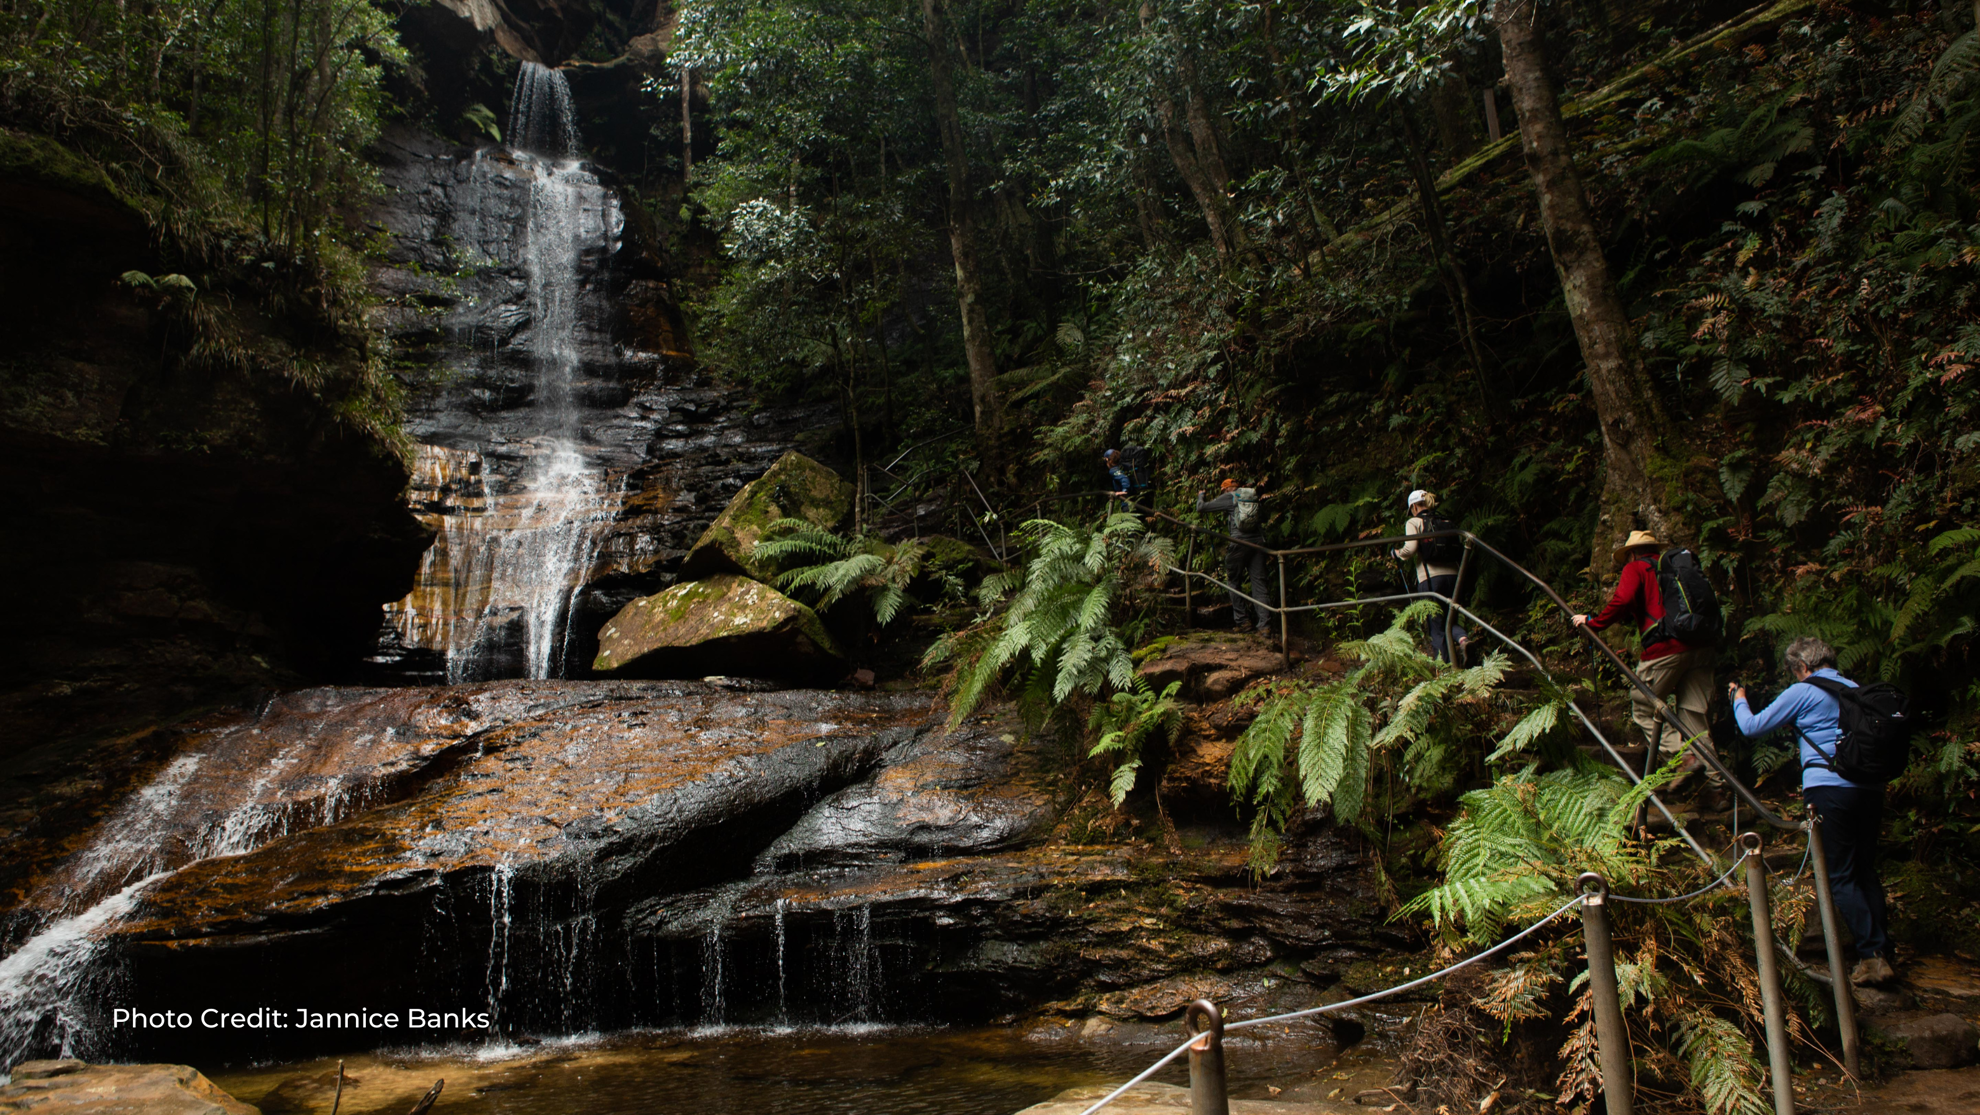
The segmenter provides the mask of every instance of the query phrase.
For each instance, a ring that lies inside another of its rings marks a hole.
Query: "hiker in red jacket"
[[[1683,734],[1659,717],[1653,702],[1637,688],[1631,687],[1632,717],[1644,740],[1657,740],[1659,756],[1667,760],[1691,740],[1694,750],[1671,785],[1674,789],[1697,771],[1704,768],[1709,787],[1704,805],[1717,810],[1729,803],[1722,778],[1697,753],[1711,750],[1708,715],[1712,694],[1714,647],[1694,647],[1657,629],[1665,613],[1657,574],[1662,544],[1649,532],[1633,531],[1613,555],[1622,571],[1617,589],[1602,610],[1592,617],[1583,613],[1572,616],[1574,625],[1597,631],[1628,618],[1635,621],[1644,639],[1636,672],[1657,696],[1674,705],[1677,718],[1684,726]]]

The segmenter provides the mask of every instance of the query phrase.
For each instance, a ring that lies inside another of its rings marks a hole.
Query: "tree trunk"
[[[1202,210],[1220,260],[1228,265],[1246,249],[1245,236],[1228,193],[1229,176],[1217,147],[1214,126],[1202,94],[1187,82],[1190,102],[1184,114],[1190,131],[1186,134],[1174,100],[1164,86],[1160,75],[1150,74],[1153,96],[1161,132],[1174,164]],[[1153,34],[1154,12],[1151,0],[1144,0],[1138,12],[1145,33]],[[1193,77],[1193,66],[1183,65],[1184,77]]]
[[[683,192],[684,199],[691,183],[693,162],[693,135],[691,105],[692,99],[692,66],[683,65],[681,69],[680,83],[682,138]]]
[[[1501,0],[1491,9],[1517,114],[1523,149],[1540,204],[1541,219],[1579,344],[1603,441],[1605,476],[1592,568],[1599,573],[1606,567],[1605,556],[1639,521],[1665,542],[1675,542],[1679,525],[1651,471],[1658,439],[1668,427],[1640,367],[1631,340],[1630,324],[1606,261],[1584,187],[1575,167],[1555,90],[1547,75],[1535,0]]]
[[[985,309],[982,303],[982,285],[972,201],[968,185],[968,170],[946,37],[942,36],[939,0],[921,0],[938,125],[946,162],[949,193],[949,233],[957,281],[965,353],[969,371],[975,428],[980,442],[987,446],[999,430],[1001,416],[992,381],[996,373]]]
[[[1458,332],[1472,363],[1475,385],[1484,414],[1495,417],[1503,411],[1503,402],[1493,391],[1488,381],[1482,347],[1478,342],[1467,280],[1449,247],[1446,222],[1442,213],[1435,182],[1424,150],[1422,138],[1406,104],[1398,103],[1396,113],[1404,132],[1409,159],[1415,178],[1433,264],[1451,305]]]

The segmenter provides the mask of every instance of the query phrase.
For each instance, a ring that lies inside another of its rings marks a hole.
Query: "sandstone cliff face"
[[[426,539],[399,499],[407,471],[385,445],[342,420],[329,400],[278,372],[216,370],[176,359],[177,308],[119,282],[122,272],[166,270],[138,213],[49,139],[0,131],[0,326],[9,340],[0,364],[0,482],[16,501],[0,550],[0,576],[9,587],[11,634],[0,651],[0,759],[39,742],[152,721],[303,675],[330,677],[360,660],[375,629],[377,606],[403,589]],[[225,320],[241,343],[276,352],[291,343],[243,310]],[[296,358],[337,360],[336,353],[296,351]]]

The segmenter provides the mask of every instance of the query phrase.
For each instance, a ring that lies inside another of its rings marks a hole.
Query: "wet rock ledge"
[[[212,719],[154,760],[154,778],[179,777],[173,805],[131,848],[182,848],[176,871],[139,892],[104,944],[122,977],[103,1008],[457,1011],[507,1034],[557,1034],[645,1025],[1000,1020],[1045,1014],[1090,1027],[1171,1019],[1188,999],[1308,1004],[1356,982],[1369,957],[1408,943],[1380,922],[1360,849],[1325,827],[1295,841],[1281,873],[1254,885],[1236,833],[1188,832],[1178,852],[1141,840],[1093,842],[1107,821],[1094,801],[1072,800],[1059,761],[996,719],[946,731],[929,695],[770,690],[716,682],[514,682],[432,689],[321,689],[289,694],[256,712]],[[306,1054],[387,1044],[475,1038],[476,1034],[270,1029],[225,1034],[98,1028],[116,1058],[199,1059],[224,1039],[228,1058]],[[44,893],[104,847],[87,833],[39,842],[29,893]],[[214,855],[189,833],[252,832],[242,854]]]
[[[35,1112],[47,1115],[260,1115],[256,1107],[235,1100],[190,1066],[150,1064],[90,1065],[76,1059],[23,1062],[12,1070],[11,1083],[0,1087],[0,1112]]]

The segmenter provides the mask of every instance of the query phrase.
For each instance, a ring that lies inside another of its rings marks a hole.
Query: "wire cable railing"
[[[1425,589],[1295,605],[1288,598],[1287,559],[1454,537],[1465,546],[1453,592],[1461,591],[1474,552],[1481,551],[1542,592],[1565,618],[1575,612],[1551,585],[1472,532],[1458,529],[1278,549],[1224,532],[1208,531],[1169,513],[1126,500],[1127,507],[1142,516],[1164,520],[1199,536],[1221,538],[1234,548],[1249,549],[1277,561],[1279,600],[1274,605],[1211,575],[1163,561],[1164,570],[1184,576],[1186,609],[1190,580],[1201,578],[1279,618],[1280,651],[1290,666],[1290,617],[1295,614],[1429,598],[1445,605],[1445,647],[1456,615],[1462,615],[1525,660],[1555,689],[1563,703],[1633,785],[1642,787],[1658,754],[1657,732],[1644,741],[1644,769],[1639,772],[1556,680],[1537,654],[1451,596]],[[1442,977],[1457,968],[1490,956],[1578,904],[1600,917],[1583,917],[1589,936],[1592,977],[1598,951],[1606,958],[1609,1006],[1597,1005],[1598,1024],[1605,1012],[1610,1018],[1614,1035],[1622,1035],[1619,1008],[1616,1004],[1612,957],[1607,942],[1605,897],[1628,903],[1667,904],[1696,899],[1729,882],[1743,864],[1747,867],[1750,904],[1754,907],[1756,952],[1766,993],[1770,1054],[1774,1063],[1776,1104],[1779,1115],[1792,1113],[1792,1095],[1786,1084],[1786,1044],[1772,929],[1764,910],[1769,904],[1763,880],[1765,866],[1758,856],[1760,838],[1750,831],[1739,838],[1744,850],[1721,872],[1718,861],[1677,818],[1654,790],[1645,792],[1645,801],[1658,810],[1700,862],[1719,876],[1698,891],[1663,899],[1607,894],[1604,883],[1601,896],[1582,895],[1502,944],[1452,968],[1357,1001],[1371,1001]],[[1799,832],[1805,835],[1804,866],[1812,861],[1841,1039],[1848,1072],[1859,1074],[1858,1038],[1849,988],[1844,976],[1839,930],[1818,817],[1799,822],[1777,814],[1727,768],[1707,741],[1691,737],[1674,710],[1618,653],[1589,628],[1573,626],[1627,680],[1636,695],[1654,711],[1656,720],[1673,728],[1690,749],[1761,821],[1778,830]],[[1090,1115],[1133,1085],[1224,1029],[1214,1004],[1204,1003],[1216,1031],[1194,1036],[1140,1076],[1088,1110]],[[1628,1065],[1626,1054],[1616,1060],[1604,1053],[1604,1075],[1612,1086],[1625,1076]],[[1284,1016],[1293,1017],[1341,1009],[1349,1004],[1335,1004]],[[1280,1020],[1276,1016],[1231,1024],[1230,1030]],[[1611,1099],[1611,1115],[1624,1115],[1629,1108]],[[1626,1036],[1603,1041],[1627,1050]],[[975,492],[994,517],[995,511],[978,486]],[[1592,923],[1599,920],[1601,942]]]
[[[1339,1011],[1388,998],[1447,977],[1453,973],[1496,955],[1532,935],[1567,911],[1581,905],[1586,899],[1586,895],[1578,894],[1553,911],[1514,935],[1488,949],[1430,974],[1369,994],[1331,1004],[1225,1024],[1222,1028],[1225,1032]],[[1202,1038],[1193,1034],[1189,1039],[1159,1059],[1142,1072],[1085,1110],[1081,1115],[1093,1115],[1116,1100],[1134,1086],[1144,1082],[1186,1052]]]
[[[1750,833],[1739,838],[1740,852],[1725,871],[1700,889],[1665,897],[1613,895],[1601,874],[1590,872],[1580,876],[1582,890],[1547,914],[1490,947],[1427,974],[1377,991],[1328,1004],[1224,1023],[1215,1005],[1202,1001],[1190,1005],[1184,1024],[1200,1010],[1208,1013],[1212,1022],[1205,1032],[1189,1032],[1186,1040],[1089,1106],[1080,1115],[1095,1115],[1187,1053],[1192,1056],[1192,1083],[1197,1084],[1197,1055],[1217,1045],[1215,1079],[1218,1094],[1223,1090],[1221,1039],[1227,1033],[1342,1011],[1390,998],[1445,979],[1461,970],[1500,955],[1578,907],[1582,908],[1600,1053],[1603,1064],[1605,1098],[1613,1115],[1628,1113],[1632,1081],[1628,1078],[1627,1035],[1623,1028],[1605,900],[1642,904],[1668,905],[1695,900],[1723,887],[1744,866],[1752,879],[1765,869],[1759,858],[1759,839]],[[1779,1007],[1778,974],[1770,963],[1776,942],[1771,932],[1755,937],[1769,1019],[1769,1041],[1785,1040],[1784,1026],[1775,1027]],[[1756,927],[1772,917],[1762,890],[1755,916]],[[1207,1106],[1210,1111],[1220,1110],[1221,1094]],[[1205,1106],[1192,1104],[1192,1112],[1202,1113]]]

